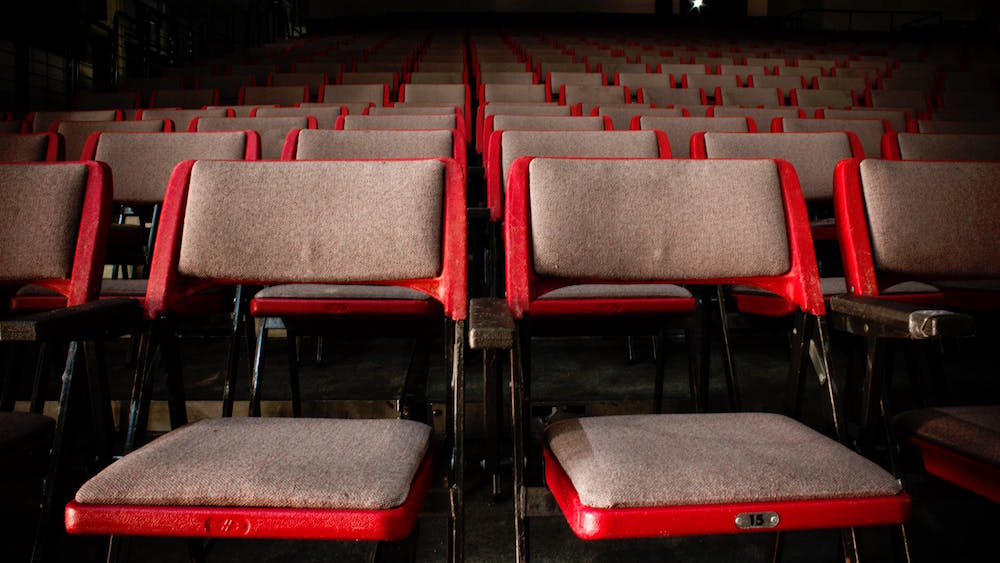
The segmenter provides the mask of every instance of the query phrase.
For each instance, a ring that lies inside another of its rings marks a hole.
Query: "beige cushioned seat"
[[[262,418],[227,418],[204,420],[170,432],[112,464],[81,487],[75,496],[77,502],[87,504],[155,505],[382,510],[399,506],[406,500],[413,479],[427,451],[431,428],[422,423],[393,419],[361,420]]]
[[[597,508],[640,507],[768,501],[780,501],[894,495],[901,491],[900,483],[882,468],[835,441],[785,416],[765,413],[726,413],[716,414],[635,415],[580,418],[556,422],[546,430],[549,446],[575,487],[584,505]]]
[[[893,425],[897,430],[977,459],[995,465],[1000,465],[1000,407],[993,405],[981,406],[933,407],[903,412],[893,418]]]

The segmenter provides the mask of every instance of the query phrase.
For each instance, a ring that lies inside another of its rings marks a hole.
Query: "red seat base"
[[[924,440],[908,435],[907,440],[919,447],[925,468],[928,473],[955,484],[985,497],[996,502],[1000,502],[1000,468],[966,456]]]
[[[65,509],[65,523],[67,532],[74,534],[143,536],[251,538],[260,539],[305,539],[383,541],[399,541],[410,535],[430,486],[433,465],[432,456],[428,453],[417,472],[405,502],[398,507],[386,510],[342,510],[235,507],[100,505],[87,505],[71,501]]]
[[[908,519],[911,508],[911,499],[906,493],[885,497],[833,499],[829,500],[789,501],[638,508],[594,508],[583,505],[575,488],[563,469],[549,449],[544,447],[546,481],[571,528],[578,537],[589,540],[658,537],[815,529],[901,524]],[[737,528],[735,521],[737,514],[747,513],[776,512],[781,519],[777,527],[748,530]]]

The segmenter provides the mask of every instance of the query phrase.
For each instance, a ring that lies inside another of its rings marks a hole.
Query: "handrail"
[[[792,12],[786,16],[789,21],[796,21],[800,28],[806,14],[848,14],[848,31],[854,31],[854,15],[889,15],[889,32],[896,32],[896,16],[920,16],[918,19],[906,22],[899,27],[909,27],[916,23],[936,18],[939,25],[944,24],[944,14],[940,11],[894,10],[841,9],[810,8],[803,8]]]

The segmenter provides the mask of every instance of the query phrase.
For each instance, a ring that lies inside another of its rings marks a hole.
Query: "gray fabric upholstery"
[[[902,132],[897,135],[899,145],[900,155],[903,160],[1000,160],[1000,134],[942,134],[910,133]]]
[[[399,79],[390,71],[372,71],[370,72],[346,72],[341,75],[340,85],[369,85],[388,86],[391,92],[394,90],[394,82]],[[380,98],[372,101],[381,106],[383,90],[380,87],[379,94]],[[329,84],[326,88],[328,95],[330,91]]]
[[[804,76],[808,82],[814,77],[817,77],[823,75],[821,69],[817,67],[793,66],[780,67],[779,71],[780,75]]]
[[[305,129],[308,125],[308,119],[304,116],[288,116],[284,117],[259,117],[207,118],[199,119],[197,127],[199,132],[208,131],[220,131],[251,130],[259,133],[261,144],[261,158],[271,160],[280,158],[283,145],[288,132],[292,129],[297,128]]]
[[[790,162],[795,169],[806,201],[832,199],[834,168],[840,160],[852,157],[850,145],[846,134],[835,132],[800,133],[763,133],[737,134],[710,132],[705,135],[706,154],[710,158],[781,158]]]
[[[521,64],[521,71],[481,71],[480,76],[480,82],[487,85],[512,84],[534,84],[534,74],[523,70],[525,65]]]
[[[56,121],[111,121],[115,119],[116,115],[116,109],[102,109],[100,110],[53,111],[41,111],[35,112],[31,125],[32,132],[48,132],[52,123]]]
[[[801,77],[784,75],[773,75],[753,74],[753,88],[780,88],[784,96],[789,96],[791,89],[799,88],[803,88]]]
[[[599,108],[599,115],[610,117],[614,128],[617,129],[626,130],[630,128],[631,119],[637,115],[644,115],[666,117],[679,117],[683,116],[683,108],[653,108],[646,104],[634,104],[601,105]]]
[[[245,88],[243,100],[243,105],[268,105],[291,106],[304,101],[304,89],[300,86],[255,86]]]
[[[454,113],[445,115],[380,115],[376,116],[352,115],[346,116],[344,120],[344,130],[367,129],[455,129],[458,123]]]
[[[905,131],[907,127],[906,111],[901,109],[884,109],[858,108],[857,107],[850,109],[824,109],[824,117],[830,119],[861,118],[869,118],[886,119],[890,124],[894,131]]]
[[[578,85],[599,86],[603,85],[603,78],[601,73],[579,72],[551,72],[548,77],[550,84],[550,91],[552,95],[558,95],[562,86]]]
[[[45,160],[50,138],[43,135],[0,135],[0,162],[40,162]]]
[[[302,130],[299,134],[296,156],[298,160],[321,159],[364,159],[453,157],[454,152],[452,132],[445,130],[343,130],[339,131],[327,130]]]
[[[753,119],[759,130],[768,130],[774,117],[787,117],[794,118],[799,117],[798,108],[794,107],[748,108],[741,108],[729,106],[714,106],[713,114],[716,118],[723,117],[749,117]]]
[[[932,119],[928,120],[917,120],[919,133],[953,133],[976,134],[1000,134],[1000,120],[977,120],[973,121],[965,120],[955,120]]]
[[[329,84],[325,86],[322,101],[326,103],[337,102],[368,102],[373,103],[377,106],[383,105],[384,99],[384,88],[385,84],[381,83],[373,84],[343,84],[335,85]]]
[[[751,88],[735,88],[725,87],[721,89],[721,99],[722,105],[763,106],[777,106],[781,105],[781,98],[779,97],[777,88],[763,88],[759,87]]]
[[[623,72],[618,75],[620,85],[628,87],[633,96],[637,93],[638,89],[651,87],[658,88],[666,88],[670,87],[668,74],[627,72]]]
[[[1000,172],[1000,163],[954,163],[890,161],[867,159],[861,165],[862,188],[869,222],[874,265],[878,271],[920,274],[944,274],[959,277],[1000,277],[1000,247],[995,243],[1000,237],[1000,225],[996,222],[1000,209],[996,179]]]
[[[255,114],[256,117],[275,117],[298,116],[311,116],[316,119],[318,128],[331,130],[335,128],[337,119],[340,115],[342,109],[338,106],[312,106],[308,107],[260,107]]]
[[[696,91],[700,88],[705,90],[706,95],[712,97],[716,87],[727,88],[735,88],[739,87],[739,82],[736,75],[719,75],[695,74],[687,76],[687,89],[693,89]]]
[[[393,286],[350,285],[309,284],[285,284],[267,287],[254,295],[255,299],[293,298],[298,299],[342,299],[375,300],[393,299],[402,300],[429,300],[429,295],[408,288]]]
[[[912,112],[925,112],[931,110],[927,102],[926,93],[918,90],[883,90],[873,89],[871,92],[871,101],[873,107],[903,108],[908,109]]]
[[[240,89],[244,86],[251,86],[255,83],[253,74],[237,74],[235,75],[208,75],[200,77],[199,82],[199,87],[204,88],[213,88],[218,89],[219,93],[220,101],[224,100],[228,103],[234,103],[237,101]],[[264,81],[262,76],[260,82]]]
[[[504,133],[501,142],[501,176],[505,185],[510,164],[517,158],[523,156],[559,156],[655,158],[659,156],[659,149],[655,134],[649,131],[511,131]]]
[[[679,84],[683,75],[703,75],[707,73],[705,64],[664,63],[660,65],[660,73],[664,75],[668,75],[672,74],[676,83]]]
[[[837,442],[789,418],[769,413],[729,413],[611,416],[572,419],[558,422],[546,429],[549,446],[576,489],[585,507],[614,508],[693,505],[863,497],[875,495],[896,495],[902,488],[891,474]]]
[[[484,118],[490,115],[560,115],[567,116],[571,115],[571,108],[566,105],[560,105],[556,103],[522,103],[492,102],[483,106]]]
[[[64,138],[65,155],[67,160],[76,160],[80,159],[88,137],[95,132],[163,132],[165,122],[153,120],[142,120],[140,121],[63,121],[58,124],[57,130]]]
[[[698,88],[680,88],[658,87],[642,87],[643,101],[654,105],[658,107],[673,106],[698,106],[702,104],[701,97]]]
[[[407,83],[410,84],[465,84],[462,71],[418,71],[410,73]]]
[[[444,165],[441,161],[390,161],[246,163],[199,161],[192,172],[178,268],[181,273],[201,277],[281,283],[292,282],[330,283],[433,277],[441,271]]]
[[[666,134],[671,148],[671,153],[674,158],[690,158],[690,140],[692,135],[697,132],[718,131],[745,132],[749,131],[746,119],[738,117],[665,117],[643,116],[640,120],[640,128],[644,130],[661,130]]]
[[[249,117],[253,110],[260,107],[272,107],[270,106],[248,105],[233,105],[229,106],[209,106],[204,109],[216,109],[220,108],[233,110],[234,114],[234,117]]]
[[[397,103],[393,106],[388,107],[378,106],[373,106],[369,108],[368,116],[388,116],[411,115],[446,115],[450,116],[455,114],[455,107],[451,106],[417,106]],[[351,112],[352,115],[361,112]]]
[[[68,278],[71,272],[82,208],[87,172],[85,165],[61,165],[43,166],[27,164],[2,164],[0,168],[0,211],[3,215],[0,225],[0,280],[8,281]]]
[[[565,101],[567,105],[572,105],[578,103],[582,103],[582,111],[583,115],[590,115],[592,108],[599,105],[606,104],[623,104],[627,101],[624,94],[624,87],[620,86],[597,86],[577,84],[567,84],[565,87]]]
[[[386,419],[366,420],[259,418],[225,418],[205,420],[174,430],[108,466],[78,490],[75,499],[84,504],[156,505],[383,510],[401,505],[406,500],[413,479],[427,449],[431,428],[419,422]]]
[[[168,119],[173,122],[175,131],[187,131],[189,125],[192,119],[199,117],[227,117],[227,109],[222,107],[216,107],[211,109],[170,109],[166,108],[150,109],[143,110],[142,116],[142,120]]]
[[[780,186],[776,165],[770,161],[639,160],[621,161],[535,159],[530,166],[530,220],[534,271],[543,276],[625,280],[693,279],[726,276],[777,275],[787,271],[790,263]],[[723,218],[727,220],[706,225],[705,217]]]
[[[894,429],[898,432],[914,436],[967,456],[995,466],[1000,465],[1000,405],[933,407],[908,411],[898,414],[893,420]]]
[[[797,104],[801,106],[810,106],[840,108],[850,107],[854,105],[854,101],[851,90],[844,90],[828,89],[816,90],[796,89]]]
[[[744,65],[728,64],[720,64],[718,68],[718,74],[723,75],[733,74],[739,76],[746,84],[746,80],[749,75],[765,75],[765,70],[764,66],[751,64]]]
[[[214,159],[241,160],[246,156],[247,135],[242,132],[193,133],[180,132],[167,135],[106,133],[101,135],[94,158],[111,166],[115,200],[120,202],[141,203],[157,203],[162,201],[172,171],[179,162],[189,159]]]
[[[634,298],[689,298],[693,295],[681,286],[669,284],[583,284],[564,287],[551,291],[540,296],[539,300],[564,299]]]
[[[816,78],[818,89],[827,90],[852,90],[856,92],[860,95],[865,91],[868,86],[863,77],[844,77],[840,76],[832,77],[825,77],[821,76]]]
[[[541,84],[493,84],[487,83],[484,87],[484,101],[488,103],[501,102],[546,103],[545,85]]]
[[[857,135],[867,157],[882,158],[881,139],[885,129],[881,120],[864,118],[858,119],[836,118],[814,119],[784,118],[782,122],[783,132],[814,132],[851,131]]]
[[[208,88],[203,89],[181,89],[161,90],[155,91],[155,100],[151,101],[157,108],[177,107],[185,109],[198,109],[216,102],[215,97],[215,90]]]
[[[507,115],[495,115],[493,125],[493,130],[574,130],[582,131],[587,130],[604,130],[604,119],[598,116],[577,116],[571,117],[567,116]]]
[[[464,110],[466,99],[466,86],[461,84],[415,84],[406,86],[402,101],[409,103],[419,103],[441,105],[456,105]]]

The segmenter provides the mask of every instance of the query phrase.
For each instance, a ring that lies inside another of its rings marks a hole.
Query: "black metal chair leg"
[[[47,383],[48,379],[46,371],[49,369],[48,356],[49,345],[45,342],[40,342],[39,347],[30,402],[30,412],[39,413],[43,412],[48,387]]]
[[[738,379],[731,345],[727,310],[725,297],[723,286],[719,285],[716,288],[716,295],[721,332],[723,357],[730,408],[733,412],[742,410]]]
[[[522,341],[522,335],[515,331],[513,345],[511,349],[510,374],[511,418],[513,449],[513,491],[514,517],[514,546],[516,563],[525,563],[529,556],[525,471],[526,467],[524,444],[526,439],[525,410],[530,411],[530,401],[523,384],[525,369],[523,347],[528,344]]]
[[[286,332],[286,346],[288,358],[289,376],[289,380],[291,395],[293,417],[300,417],[302,413],[298,359],[296,342],[297,338],[293,337],[292,332]],[[318,354],[321,354],[321,346],[318,342],[317,346]]]
[[[500,446],[499,439],[499,429],[502,424],[502,410],[499,406],[499,399],[502,395],[500,387],[501,383],[498,372],[498,360],[496,350],[483,350],[483,411],[485,434],[485,447],[483,464],[486,474],[491,476],[493,500],[498,500],[502,493],[502,486],[499,471]]]
[[[171,428],[178,428],[188,423],[180,354],[179,340],[171,325],[164,332],[161,347],[161,353],[167,372],[166,380],[168,395],[168,405]]]
[[[663,393],[665,374],[665,347],[666,335],[662,330],[653,339],[653,352],[655,360],[654,402],[653,412],[658,414],[662,412]]]
[[[159,333],[161,329],[162,319],[156,319],[140,338],[139,353],[136,364],[130,398],[123,453],[129,453],[142,444],[144,440],[148,421],[152,389],[152,375]]]
[[[464,428],[465,424],[464,371],[465,321],[455,321],[451,348],[451,379],[450,383],[452,404],[452,420],[448,422],[451,427],[452,443],[451,477],[449,483],[451,506],[451,516],[449,520],[450,541],[449,546],[449,561],[459,562],[464,560]]]
[[[250,393],[249,416],[257,417],[261,416],[260,377],[260,371],[262,368],[263,345],[267,337],[267,319],[260,319],[260,326],[257,333],[256,344],[253,356],[253,362],[250,380]]]

